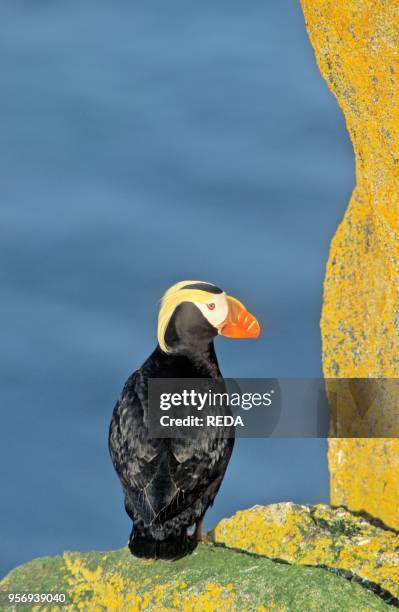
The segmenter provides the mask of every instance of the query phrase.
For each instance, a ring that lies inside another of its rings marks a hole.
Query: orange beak
[[[257,338],[260,334],[260,326],[257,320],[239,301],[234,298],[227,296],[229,311],[226,319],[219,328],[219,334],[226,337],[233,338]]]

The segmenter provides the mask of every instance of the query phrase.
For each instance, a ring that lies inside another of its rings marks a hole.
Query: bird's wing
[[[234,440],[209,435],[201,436],[197,439],[177,439],[169,440],[171,462],[173,466],[171,477],[177,491],[176,502],[172,501],[163,513],[162,520],[167,520],[175,515],[177,506],[179,512],[202,499],[206,508],[213,500],[222,482],[233,448]]]
[[[109,432],[109,448],[112,460],[122,484],[125,494],[125,502],[127,513],[140,516],[147,522],[153,516],[155,511],[150,501],[147,497],[147,490],[153,480],[163,453],[162,440],[153,440],[149,439],[144,417],[145,406],[140,393],[141,380],[137,371],[127,381],[114,410]]]
[[[146,397],[146,386],[138,371],[128,381],[115,408],[109,434],[109,448],[114,465],[124,488],[126,509],[133,518],[140,518],[147,524],[169,520],[190,506],[209,489],[212,500],[219,487],[232,452],[232,440],[223,439],[218,435],[201,435],[194,439],[150,439],[145,423]]]

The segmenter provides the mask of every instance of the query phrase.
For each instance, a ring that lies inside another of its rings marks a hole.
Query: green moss
[[[70,609],[102,610],[107,609],[160,610],[164,609],[195,610],[237,609],[244,610],[268,609],[289,610],[313,610],[336,611],[381,610],[387,607],[381,599],[359,585],[322,569],[278,563],[263,557],[242,553],[211,545],[200,545],[192,555],[175,562],[157,561],[140,561],[132,557],[126,548],[113,552],[66,553],[61,557],[49,557],[35,560],[17,568],[0,583],[0,591],[25,592],[64,592],[70,595]],[[25,605],[24,610],[34,609]]]

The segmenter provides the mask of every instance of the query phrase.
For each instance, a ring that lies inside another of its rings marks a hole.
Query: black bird
[[[148,358],[128,379],[113,412],[109,433],[109,448],[113,464],[121,482],[125,499],[125,508],[134,525],[129,541],[129,549],[134,556],[147,558],[175,559],[185,555],[202,539],[202,523],[207,508],[212,504],[221,484],[233,449],[234,439],[223,436],[217,427],[206,430],[206,434],[195,439],[154,439],[149,436],[147,425],[148,395],[148,380],[155,378],[206,378],[222,380],[213,343],[217,334],[233,338],[256,338],[260,332],[259,323],[238,300],[227,295],[215,285],[199,281],[183,281],[172,286],[163,296],[158,321],[158,345]],[[196,524],[194,536],[187,536],[187,528]]]

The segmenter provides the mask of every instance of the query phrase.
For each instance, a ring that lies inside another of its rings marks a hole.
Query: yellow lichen
[[[306,565],[321,565],[350,571],[365,579],[380,585],[385,589],[399,596],[399,537],[396,533],[373,526],[363,518],[354,515],[342,508],[334,509],[326,505],[305,506],[289,503],[281,503],[268,506],[256,506],[251,509],[236,513],[232,518],[222,520],[213,531],[215,541],[232,548],[245,550],[273,558]]]
[[[356,163],[356,185],[346,213],[332,242],[324,287],[324,299],[321,325],[323,345],[323,365],[326,378],[398,377],[399,373],[399,116],[399,3],[391,0],[301,0],[307,28],[319,68],[342,109],[353,145]],[[340,432],[331,432],[349,439],[331,439],[329,446],[329,459],[331,475],[331,498],[333,504],[344,504],[353,509],[367,511],[394,527],[399,528],[399,441],[393,439],[369,440],[350,437],[372,435],[363,432],[372,431],[374,436],[399,436],[399,401],[385,397],[383,388],[365,415],[358,415],[350,400],[345,407]]]
[[[179,605],[182,604],[182,609],[186,612],[214,612],[218,610],[230,610],[234,609],[235,594],[231,590],[209,582],[206,589],[203,593],[192,592],[184,600],[179,602]]]
[[[89,569],[76,554],[72,555],[65,553],[64,558],[66,566],[69,573],[69,588],[70,602],[66,609],[72,610],[89,610],[95,612],[106,610],[133,612],[145,610],[153,610],[161,612],[166,612],[172,610],[181,610],[185,612],[214,612],[218,610],[233,610],[236,597],[233,582],[225,585],[208,582],[202,590],[188,587],[185,581],[173,580],[163,583],[157,582],[157,577],[138,581],[128,580],[114,570],[106,570],[98,566],[96,569]]]

